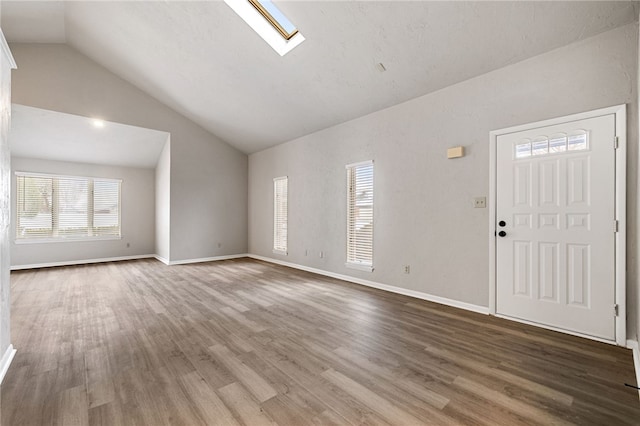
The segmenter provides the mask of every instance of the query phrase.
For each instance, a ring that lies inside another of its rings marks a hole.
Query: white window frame
[[[374,184],[375,176],[375,172],[373,168],[374,164],[372,159],[367,161],[359,162],[346,165],[347,195],[347,208],[346,221],[347,225],[346,234],[346,261],[345,266],[352,269],[370,272],[374,271],[373,262],[374,234],[373,230],[374,224],[374,198],[375,189]],[[351,254],[357,251],[355,245],[356,241],[352,229],[354,225],[355,218],[351,217],[356,213],[353,213],[352,208],[354,206],[357,189],[353,185],[352,173],[356,173],[359,168],[365,166],[372,166],[371,191],[371,224],[372,228],[371,233],[371,238],[369,244],[371,255],[370,261],[359,260]]]
[[[273,229],[273,253],[284,255],[288,254],[288,176],[273,178],[273,204],[274,208]],[[283,223],[286,230],[286,232],[282,233],[283,227],[282,228]],[[282,186],[280,185],[284,185],[284,192],[281,192]],[[284,209],[281,207],[284,201]]]
[[[58,209],[52,206],[52,235],[44,237],[35,236],[30,238],[21,237],[17,236],[20,229],[19,224],[19,209],[18,204],[19,198],[15,196],[16,222],[14,240],[16,244],[30,244],[49,243],[108,240],[122,240],[122,179],[79,176],[25,172],[15,171],[17,192],[18,177],[26,177],[52,179],[62,179],[85,180],[88,186],[87,195],[87,235],[58,235],[58,229],[56,229],[59,223],[58,213]],[[94,221],[95,217],[94,204],[94,181],[118,182],[118,235],[91,235],[95,233]],[[55,190],[52,193],[52,197],[57,197]],[[52,184],[55,189],[56,186],[55,180]],[[53,199],[52,203],[58,204]]]

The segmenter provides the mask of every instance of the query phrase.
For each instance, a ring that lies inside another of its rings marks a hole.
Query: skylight
[[[238,15],[280,55],[283,56],[305,40],[294,24],[289,21],[270,0],[224,0],[226,4],[232,8]]]
[[[287,17],[269,0],[248,0],[286,40],[289,40],[298,33],[298,31],[293,23],[291,23]]]

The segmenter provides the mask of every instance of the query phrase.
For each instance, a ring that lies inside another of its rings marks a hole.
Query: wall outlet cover
[[[474,200],[474,208],[486,208],[486,197],[475,197]]]

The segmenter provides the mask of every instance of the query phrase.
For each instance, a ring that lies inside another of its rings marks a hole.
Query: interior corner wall
[[[15,171],[76,176],[122,179],[121,200],[121,239],[93,240],[37,243],[16,243],[16,204],[12,203],[11,208],[12,220],[10,237],[11,243],[11,265],[13,269],[33,265],[41,265],[97,259],[150,255],[154,254],[155,244],[155,181],[153,169],[86,164],[15,157],[11,158],[12,177],[12,188],[16,188]]]
[[[488,209],[473,208],[473,197],[489,195],[489,132],[493,130],[620,104],[627,104],[629,117],[638,117],[637,79],[638,39],[637,23],[625,26],[477,77],[433,93],[251,155],[249,159],[249,253],[484,307],[489,305],[489,245],[490,231]],[[346,198],[345,164],[365,160],[375,160],[374,272],[363,272],[345,268]],[[285,175],[289,177],[288,206],[288,256],[272,253],[273,200],[272,178]],[[637,235],[637,204],[638,133],[637,120],[629,120],[628,139],[629,186],[628,203],[628,235]],[[637,325],[637,248],[630,243],[628,253],[628,336],[635,336]],[[466,156],[448,161],[447,147],[465,146]],[[403,265],[410,265],[410,274],[404,274]]]
[[[247,156],[204,129],[65,44],[11,44],[18,67],[13,80],[13,101],[20,104],[83,116],[100,118],[105,120],[165,131],[171,134],[170,155],[170,260],[175,261],[247,253]]]
[[[155,207],[155,254],[161,259],[167,263],[170,259],[170,169],[171,165],[170,148],[170,135],[159,158],[155,171],[155,186],[156,190]]]

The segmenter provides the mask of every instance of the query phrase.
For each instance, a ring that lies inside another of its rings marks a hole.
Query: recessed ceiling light
[[[92,123],[95,127],[99,128],[103,128],[105,126],[105,122],[102,120],[98,119],[94,119],[93,121],[92,119]]]

